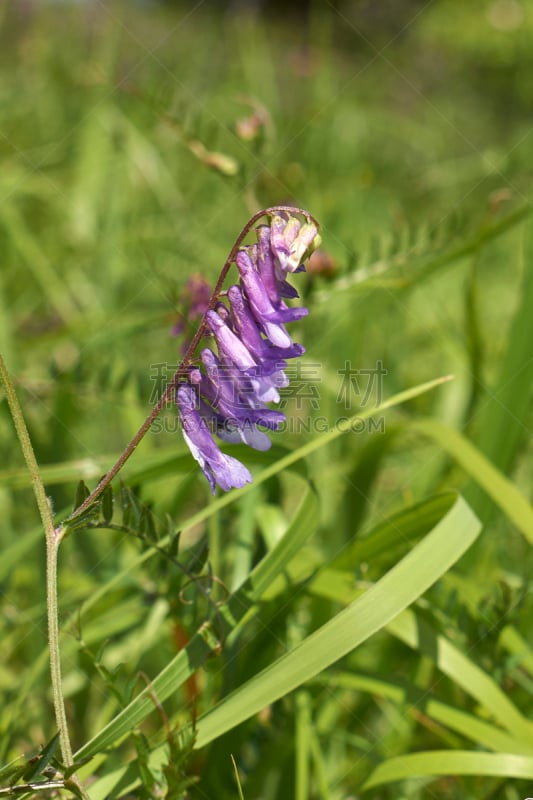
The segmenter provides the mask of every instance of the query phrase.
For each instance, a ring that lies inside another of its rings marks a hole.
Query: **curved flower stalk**
[[[217,354],[210,348],[203,348],[197,365],[188,365],[184,376],[176,386],[176,400],[184,438],[207,479],[214,495],[217,483],[223,490],[242,487],[253,479],[248,469],[236,459],[221,452],[214,436],[228,442],[243,442],[256,450],[266,450],[272,445],[269,437],[260,427],[276,431],[285,419],[283,413],[268,408],[267,403],[279,403],[279,389],[288,386],[287,360],[301,356],[304,351],[303,346],[293,342],[285,326],[308,315],[308,308],[288,306],[284,299],[298,297],[298,293],[287,280],[288,274],[304,270],[303,262],[320,243],[317,226],[305,211],[284,209],[269,209],[270,224],[257,227],[257,244],[235,247],[225,268],[234,260],[241,280],[225,292],[226,302],[220,300],[220,280],[204,317],[200,333],[195,339],[195,345],[206,331],[216,343]],[[307,221],[302,224],[297,214],[306,216]]]
[[[212,434],[226,441],[241,441],[263,451],[270,446],[268,435],[257,426],[276,431],[285,418],[282,413],[268,408],[266,402],[279,402],[278,389],[287,385],[286,360],[302,355],[304,348],[293,342],[284,325],[307,315],[307,309],[288,307],[284,299],[298,297],[298,293],[287,280],[287,274],[304,270],[303,262],[321,242],[316,221],[307,211],[295,207],[278,206],[260,211],[249,220],[239,235],[225,263],[199,326],[185,353],[180,365],[158,401],[115,463],[93,490],[62,524],[61,531],[76,524],[91,508],[131,456],[169,400],[176,401],[187,443],[209,481],[213,492],[217,483],[226,491],[252,481],[249,471],[234,458],[222,454]],[[270,224],[257,227],[257,245],[243,246],[243,239],[262,217],[270,217]],[[234,261],[239,269],[240,283],[223,292],[223,284]],[[217,345],[218,356],[209,348],[204,348],[198,360],[195,356],[202,337],[209,332]],[[191,287],[194,316],[199,312],[195,285]],[[205,294],[203,288],[200,300],[205,309]]]

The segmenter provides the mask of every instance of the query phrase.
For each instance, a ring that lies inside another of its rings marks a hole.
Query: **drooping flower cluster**
[[[200,364],[188,368],[186,379],[177,386],[176,398],[184,438],[194,457],[200,465],[214,493],[216,483],[225,491],[252,481],[252,476],[246,467],[233,457],[222,453],[213,437],[214,432],[220,439],[230,442],[243,442],[258,450],[266,450],[272,445],[264,429],[276,431],[285,419],[285,414],[267,407],[266,403],[280,401],[279,389],[287,386],[289,382],[285,371],[287,360],[302,355],[304,348],[292,340],[284,325],[308,315],[308,308],[288,306],[284,299],[298,297],[298,293],[286,280],[287,274],[304,270],[303,261],[319,242],[317,227],[311,222],[302,223],[294,216],[281,212],[271,216],[270,224],[257,227],[257,244],[242,246],[236,253],[235,260],[240,276],[240,284],[230,286],[226,293],[227,303],[220,301],[205,314],[206,327],[216,343],[217,353],[207,347],[200,352]]]

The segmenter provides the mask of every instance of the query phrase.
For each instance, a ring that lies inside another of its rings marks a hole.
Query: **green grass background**
[[[199,272],[214,281],[242,225],[259,208],[294,202],[320,220],[324,251],[337,267],[334,276],[295,276],[311,315],[292,329],[307,348],[299,379],[313,383],[320,403],[287,397],[287,417],[316,420],[311,430],[277,435],[268,455],[233,449],[259,479],[247,493],[215,502],[176,429],[173,410],[165,411],[163,428],[148,435],[116,483],[114,529],[84,528],[71,533],[59,555],[64,687],[75,750],[96,736],[129,704],[210,620],[212,655],[173,677],[163,703],[125,726],[129,735],[101,741],[82,773],[94,798],[106,796],[98,781],[131,761],[131,791],[137,797],[250,798],[437,798],[521,800],[533,792],[532,649],[531,381],[533,370],[533,233],[531,217],[533,6],[528,0],[402,2],[220,3],[110,3],[5,3],[0,9],[0,346],[16,385],[48,493],[59,518],[71,509],[79,479],[93,487],[147,415],[166,368],[179,363],[179,342],[170,336],[187,276]],[[55,735],[47,666],[43,534],[6,402],[0,404],[0,590],[1,594],[0,763],[20,765]],[[319,443],[321,425],[349,415],[338,395],[343,367],[370,369],[383,362],[383,399],[449,373],[454,380],[374,418],[375,426]],[[328,622],[342,620],[341,641],[355,636],[350,653],[327,638],[322,666],[302,683],[247,719],[240,712],[265,687],[284,686],[287,664],[238,695],[247,682]],[[354,620],[338,614],[400,561],[405,567],[391,587],[400,617],[369,625],[356,648]],[[445,517],[450,528],[427,555],[427,567],[404,561],[412,546]],[[467,543],[471,507],[484,529],[459,563],[463,521]],[[256,139],[239,137],[238,122],[258,109],[264,117]],[[213,710],[212,737],[208,742],[209,715],[193,749],[186,725]],[[286,470],[275,465],[308,443],[310,451]],[[237,697],[224,724],[216,709],[232,691]],[[461,492],[467,502],[451,519],[452,491]],[[268,553],[259,586],[245,581]],[[240,587],[238,613],[222,602]],[[163,537],[183,530],[178,548]],[[157,536],[166,555],[149,550]]]

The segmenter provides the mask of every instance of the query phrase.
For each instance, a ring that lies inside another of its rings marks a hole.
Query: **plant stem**
[[[63,762],[67,767],[72,765],[73,761],[72,749],[69,737],[62,690],[59,641],[57,586],[57,554],[62,535],[62,528],[55,529],[50,505],[46,495],[29,435],[13,384],[1,355],[0,356],[0,375],[23,455],[30,474],[34,493],[46,536],[47,562],[47,574],[46,579],[47,591],[48,633],[53,700]]]
[[[276,206],[256,212],[246,224],[237,238],[223,267],[205,313],[195,335],[189,345],[182,361],[159,400],[139,429],[113,466],[84,501],[64,522],[65,526],[79,518],[97,499],[130,457],[144,436],[167,402],[171,398],[180,379],[187,374],[187,369],[193,358],[197,347],[205,332],[207,311],[213,310],[220,296],[227,275],[242,242],[253,226],[261,217],[283,211],[304,216],[318,226],[316,219],[305,210],[290,206]]]
[[[57,570],[58,552],[61,539],[54,530],[53,536],[47,535],[47,573],[46,577],[47,589],[47,600],[48,634],[50,657],[50,667],[56,723],[59,730],[61,751],[64,764],[68,767],[73,764],[73,755],[68,730],[65,707],[62,692],[61,666],[60,661],[57,583]]]

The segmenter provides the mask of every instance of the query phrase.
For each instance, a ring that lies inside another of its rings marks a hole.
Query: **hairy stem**
[[[50,505],[46,495],[29,435],[13,384],[1,355],[0,356],[0,375],[23,455],[30,474],[34,493],[45,532],[47,556],[47,574],[46,579],[47,591],[48,637],[54,710],[56,719],[63,762],[67,767],[73,764],[72,749],[69,736],[62,690],[59,641],[57,586],[57,554],[62,535],[61,529],[55,529]]]
[[[188,347],[182,361],[159,400],[114,465],[80,506],[73,511],[64,524],[67,525],[80,517],[98,498],[130,457],[166,404],[171,398],[181,378],[185,377],[198,345],[206,330],[206,314],[204,315],[196,333]],[[261,217],[282,211],[303,216],[318,226],[316,219],[305,210],[289,206],[276,206],[256,212],[246,224],[237,238],[223,267],[212,295],[206,312],[214,308],[220,296],[225,280],[241,244],[254,225]]]
[[[57,572],[58,552],[61,539],[54,533],[53,537],[47,534],[47,572],[46,577],[47,597],[48,634],[50,657],[50,666],[53,696],[56,723],[59,730],[62,758],[66,767],[71,766],[73,762],[73,754],[68,731],[65,707],[63,698],[59,643],[58,597],[57,592]]]

